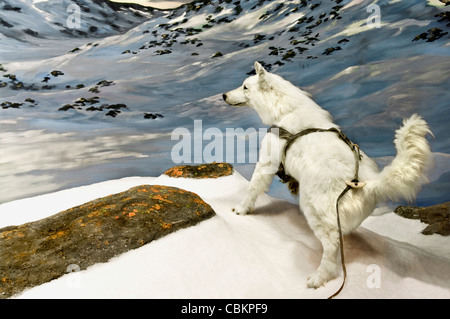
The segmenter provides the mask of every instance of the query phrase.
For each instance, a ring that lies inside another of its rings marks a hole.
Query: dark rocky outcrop
[[[182,166],[175,166],[163,173],[168,176],[178,178],[178,177],[189,178],[216,178],[224,176],[228,176],[233,174],[233,165],[226,163],[211,163],[207,164],[202,164],[195,166],[186,165]]]
[[[152,114],[154,113],[144,113],[144,118],[149,119],[165,118],[164,117],[164,116],[158,113]]]
[[[446,202],[441,204],[425,207],[398,206],[394,212],[400,216],[411,219],[419,219],[422,223],[430,224],[421,232],[426,235],[434,234],[438,234],[446,236],[450,235],[450,202]]]
[[[0,229],[0,298],[7,298],[24,290],[44,283],[57,278],[68,272],[68,267],[75,265],[82,270],[96,263],[107,262],[110,258],[139,247],[182,228],[193,225],[214,215],[214,210],[196,194],[179,188],[154,185],[145,185],[132,188],[127,191],[95,200],[59,213],[44,219],[17,226],[10,226]]]

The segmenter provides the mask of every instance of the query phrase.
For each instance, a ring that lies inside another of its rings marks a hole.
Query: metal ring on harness
[[[353,181],[354,180],[350,181],[346,181],[345,183],[352,188],[358,189],[363,188],[366,184],[367,183],[357,181]]]

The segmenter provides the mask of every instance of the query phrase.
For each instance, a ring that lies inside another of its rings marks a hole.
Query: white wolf
[[[336,207],[337,198],[346,187],[346,182],[355,175],[355,156],[349,146],[340,139],[338,135],[330,132],[318,132],[302,136],[294,141],[284,156],[283,149],[287,141],[270,132],[262,139],[260,157],[253,174],[245,197],[235,211],[244,215],[252,211],[257,196],[267,190],[279,165],[282,161],[287,174],[295,178],[299,183],[299,205],[310,226],[323,246],[323,256],[317,271],[308,278],[307,286],[317,288],[338,275],[339,232],[337,224]],[[364,188],[352,188],[344,195],[339,203],[339,211],[342,233],[347,234],[359,226],[362,221],[372,213],[378,202],[386,200],[414,199],[420,187],[420,183],[427,180],[423,173],[430,154],[430,147],[425,137],[430,131],[426,122],[415,113],[396,132],[394,143],[398,153],[393,161],[380,172],[374,161],[361,151],[362,159],[359,163],[359,179],[366,184]],[[256,75],[248,77],[239,88],[223,94],[224,101],[233,106],[250,106],[258,113],[263,123],[283,128],[293,134],[309,128],[338,128],[329,113],[316,104],[309,95],[278,75],[267,72],[257,61],[255,67]]]

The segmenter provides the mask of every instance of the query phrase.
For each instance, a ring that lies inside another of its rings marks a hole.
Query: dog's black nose
[[[227,95],[226,94],[222,94],[223,100],[226,101],[227,97]]]

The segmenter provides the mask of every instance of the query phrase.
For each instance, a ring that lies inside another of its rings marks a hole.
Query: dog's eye
[[[246,85],[244,85],[243,89],[246,90],[248,89]]]

